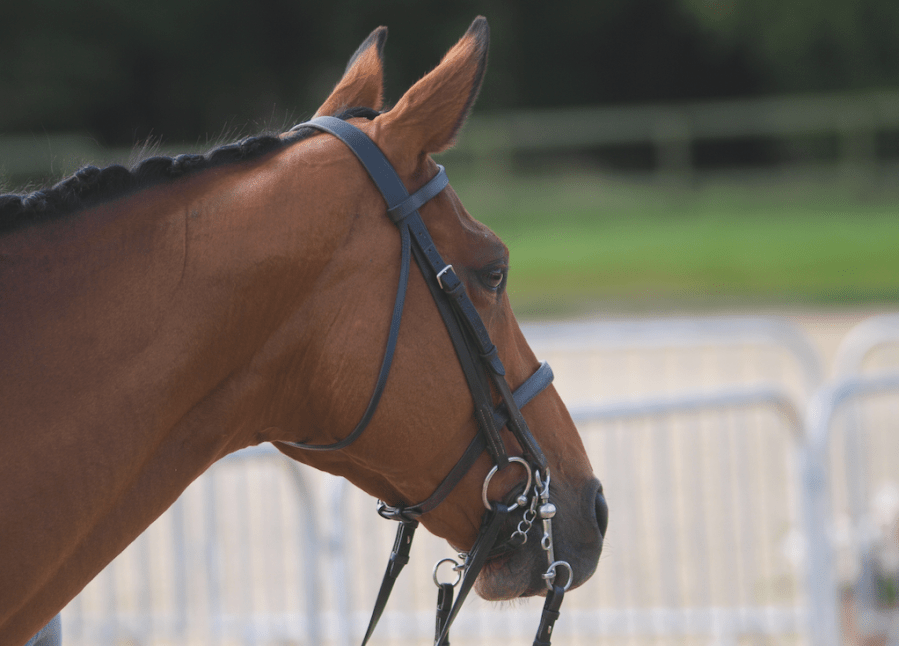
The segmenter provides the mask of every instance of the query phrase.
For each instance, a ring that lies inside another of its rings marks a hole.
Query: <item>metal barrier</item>
[[[568,599],[556,631],[557,644],[602,643],[728,644],[750,642],[836,645],[840,639],[840,589],[846,564],[863,563],[859,531],[841,543],[842,517],[853,517],[846,483],[855,482],[859,467],[834,450],[834,439],[847,436],[846,410],[862,425],[873,412],[881,422],[899,417],[871,406],[870,393],[893,393],[899,377],[854,378],[821,389],[822,370],[816,353],[804,336],[785,322],[768,319],[717,318],[564,324],[526,325],[525,333],[537,355],[552,362],[558,387],[581,431],[595,471],[603,481],[613,510],[610,531],[597,574]],[[341,480],[291,462],[274,450],[254,449],[214,465],[178,502],[64,611],[65,644],[287,644],[356,644],[363,635],[396,528],[376,516],[372,499]],[[435,591],[430,574],[435,561],[452,553],[446,543],[421,531],[372,644],[422,644],[432,640]],[[471,598],[453,628],[453,644],[530,643],[542,600],[500,606]],[[873,453],[884,466],[862,472],[888,474],[899,447],[880,443]],[[899,433],[879,435],[896,443]]]
[[[817,506],[824,517],[822,528],[829,539],[828,552],[821,555],[819,568],[829,567],[830,606],[841,615],[844,638],[855,643],[870,641],[899,646],[899,395],[899,315],[882,315],[868,319],[851,330],[842,341],[835,358],[835,372],[841,379],[819,393],[809,408],[810,449],[817,453],[827,485]]]
[[[839,346],[834,362],[834,374],[838,376],[851,376],[878,369],[899,368],[899,314],[885,314],[872,317],[859,324],[849,331]]]
[[[598,572],[593,579],[568,598],[555,634],[559,644],[584,643],[603,637],[603,643],[655,643],[658,638],[672,638],[681,643],[730,643],[746,637],[797,637],[806,633],[805,586],[799,553],[802,533],[797,455],[800,417],[784,389],[769,387],[659,399],[648,409],[639,402],[572,408],[588,453],[613,506],[613,520]],[[332,538],[342,541],[338,552],[348,558],[344,588],[352,598],[345,601],[351,621],[342,625],[340,645],[357,643],[364,632],[394,528],[374,516],[370,499],[347,502],[350,486],[340,483],[344,527],[352,525],[357,531],[340,531]],[[429,570],[438,559],[452,554],[446,544],[426,535],[418,538],[408,570],[400,581],[372,643],[427,643],[432,636],[434,589]],[[498,608],[479,600],[470,602],[453,627],[452,644],[491,644],[501,639],[516,643],[530,643],[542,601],[538,599]]]
[[[801,481],[799,477],[802,415],[795,401],[804,401],[820,383],[821,370],[817,355],[803,335],[783,321],[767,319],[710,318],[643,321],[525,325],[523,332],[538,356],[549,360],[557,376],[555,383],[581,431],[594,469],[602,479],[612,507],[611,531],[597,575],[568,599],[555,634],[559,643],[602,642],[653,643],[666,636],[680,643],[728,643],[747,637],[796,639],[807,633],[806,582],[802,567]],[[343,617],[337,644],[356,644],[363,635],[395,527],[372,514],[372,503],[338,480],[333,507],[342,499],[344,514],[332,539],[340,544],[335,553],[345,555]],[[431,637],[435,593],[429,570],[438,559],[452,554],[446,544],[425,534],[416,539],[411,561],[398,584],[372,643],[426,643]],[[457,645],[494,643],[500,639],[527,644],[536,626],[541,600],[529,600],[499,609],[474,599],[456,621],[451,642]]]
[[[885,608],[877,607],[873,579],[876,539],[885,539],[885,548],[895,548],[894,555],[899,556],[899,535],[880,535],[865,493],[866,485],[895,483],[899,464],[899,396],[899,372],[872,377],[853,377],[844,379],[820,390],[810,404],[807,417],[809,466],[806,484],[809,494],[806,510],[811,526],[817,526],[816,540],[810,543],[809,569],[817,575],[817,587],[810,589],[818,616],[819,639],[812,643],[835,644],[842,642],[863,643],[873,635],[891,634],[889,644],[899,643],[899,618],[895,586],[892,593],[892,614]],[[860,424],[857,414],[862,411],[861,402],[871,406],[875,398],[893,395],[876,403],[889,405],[894,412],[887,417],[891,423],[886,429]],[[893,559],[893,586],[899,585],[899,560]],[[899,499],[893,502],[892,523],[899,523]],[[848,457],[866,443],[865,456]],[[846,441],[842,446],[836,441],[841,433]],[[898,524],[892,527],[892,532],[899,532]],[[872,429],[888,432],[872,433]]]
[[[817,351],[799,329],[782,319],[755,317],[710,317],[586,322],[527,324],[522,326],[525,336],[538,356],[550,362],[556,374],[555,386],[568,406],[609,401],[632,401],[679,393],[738,388],[772,383],[782,385],[797,402],[805,402],[823,381],[823,370]]]
[[[318,559],[307,556],[323,552],[316,525],[304,521],[315,516],[315,501],[298,466],[270,446],[245,450],[221,460],[187,489],[175,504],[89,584],[63,612],[64,645],[233,644],[284,643],[303,634],[305,643],[320,643],[319,600],[315,585],[321,574]]]
[[[637,404],[591,406],[573,410],[596,470],[602,477],[610,499],[620,501],[599,576],[584,587],[597,593],[580,597],[574,603],[590,602],[599,606],[593,629],[595,635],[635,643],[654,643],[661,638],[683,643],[735,643],[739,640],[803,635],[805,625],[804,581],[794,545],[803,532],[798,514],[797,448],[801,440],[800,420],[788,394],[777,386],[661,399],[645,408]]]

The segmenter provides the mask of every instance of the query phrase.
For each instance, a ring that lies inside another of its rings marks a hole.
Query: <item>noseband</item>
[[[387,381],[396,346],[410,269],[410,258],[413,254],[435,301],[456,352],[472,396],[479,431],[445,479],[427,499],[416,504],[391,506],[378,500],[378,514],[401,523],[363,644],[367,643],[385,607],[397,576],[408,560],[412,539],[420,516],[438,507],[486,449],[495,464],[484,481],[482,497],[487,511],[472,550],[461,555],[463,563],[454,562],[460,585],[454,605],[452,583],[438,583],[437,564],[433,578],[438,587],[438,607],[435,645],[448,645],[448,630],[488,557],[523,544],[533,523],[540,516],[544,532],[541,543],[549,564],[545,575],[548,591],[535,645],[547,645],[564,594],[574,577],[568,562],[554,560],[551,523],[556,510],[549,500],[550,473],[545,457],[519,410],[551,383],[554,374],[545,362],[513,393],[505,377],[505,369],[481,319],[453,267],[443,261],[417,210],[449,185],[444,167],[439,165],[437,174],[411,196],[385,155],[367,135],[349,123],[334,117],[320,117],[293,127],[292,131],[306,126],[332,134],[348,146],[363,165],[388,204],[387,213],[401,234],[401,269],[387,345],[372,396],[361,419],[351,433],[340,442],[324,445],[282,442],[293,447],[314,451],[336,451],[351,445],[367,427],[377,407]],[[514,463],[524,467],[528,484],[511,505],[487,499],[488,484],[495,473]],[[495,549],[500,530],[513,510],[524,509],[518,528],[504,544]],[[522,457],[509,456],[499,431],[506,425],[521,446]],[[562,565],[568,572],[567,582],[562,586],[555,583],[557,570]],[[492,391],[498,392],[502,402],[494,408]]]

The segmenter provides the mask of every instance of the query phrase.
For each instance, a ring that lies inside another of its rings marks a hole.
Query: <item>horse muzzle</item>
[[[570,571],[565,573],[559,582],[566,583],[575,588],[587,581],[595,572],[603,548],[608,527],[609,510],[602,486],[598,480],[593,479],[589,484],[580,489],[580,495],[571,496],[561,482],[558,493],[557,505],[559,509],[555,531],[555,559],[567,562],[570,566]],[[546,589],[540,589],[537,594],[543,594]],[[569,575],[572,580],[567,582]]]
[[[511,531],[512,540],[502,540],[497,543],[476,585],[479,594],[489,600],[502,600],[547,594],[548,555],[552,554],[552,560],[562,564],[557,568],[553,568],[558,584],[567,587],[578,587],[592,576],[596,569],[608,526],[608,507],[601,484],[593,478],[588,484],[573,489],[560,482],[553,491],[553,508],[558,510],[552,517],[552,528],[547,539],[547,527],[540,515],[540,505],[535,506],[537,513],[532,512],[528,523],[528,512],[518,513],[509,516],[501,535],[508,537]],[[548,541],[553,544],[553,551],[548,551]],[[527,534],[514,539],[523,530]]]

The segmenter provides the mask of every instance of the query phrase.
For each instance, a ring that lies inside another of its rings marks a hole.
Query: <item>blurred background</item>
[[[6,6],[0,30],[0,178],[5,191],[28,189],[62,177],[87,163],[126,161],[133,149],[154,141],[164,153],[204,150],[214,143],[309,118],[340,76],[350,54],[376,25],[390,26],[386,55],[388,105],[437,62],[478,13],[488,16],[492,30],[489,71],[471,122],[448,159],[454,184],[472,213],[495,228],[513,249],[512,297],[519,316],[542,316],[602,309],[639,311],[677,308],[892,303],[899,297],[899,220],[892,216],[899,196],[899,5],[891,0],[611,0],[607,2],[368,2],[341,0],[321,3],[158,0],[144,3],[39,1]]]
[[[436,63],[479,13],[488,17],[492,30],[489,68],[478,104],[456,147],[441,159],[468,210],[499,233],[511,249],[510,297],[538,356],[552,360],[559,389],[577,421],[612,508],[611,532],[597,576],[563,606],[557,643],[696,644],[899,644],[899,317],[899,129],[899,4],[894,0],[668,0],[426,2],[167,0],[141,2],[35,0],[4,5],[0,38],[0,190],[22,192],[56,181],[85,164],[126,163],[149,145],[169,154],[196,151],[269,128],[282,129],[311,116],[339,78],[350,55],[374,27],[387,24],[386,81],[388,106]],[[368,498],[325,476],[286,466],[264,450],[218,464],[65,611],[72,644],[354,643],[363,632],[394,528],[378,524]],[[424,643],[430,630],[430,565],[447,547],[420,537],[422,548],[377,634],[378,643]],[[540,603],[499,609],[472,600],[454,629],[458,645],[527,639],[536,624]],[[324,515],[318,528],[296,520],[315,504]]]

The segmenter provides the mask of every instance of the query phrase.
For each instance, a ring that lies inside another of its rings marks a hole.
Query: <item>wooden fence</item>
[[[826,161],[857,169],[870,169],[874,166],[899,161],[899,91],[875,92],[785,96],[712,102],[606,107],[585,107],[514,111],[492,114],[476,114],[466,128],[451,157],[496,171],[509,170],[515,155],[557,155],[576,154],[608,148],[634,146],[652,150],[649,169],[666,179],[685,180],[696,170],[695,148],[703,142],[736,142],[755,138],[788,144],[810,138],[829,139],[834,150]],[[85,164],[127,163],[134,150],[101,148],[89,135],[69,134],[0,135],[0,177],[18,181],[34,177],[61,177]],[[195,152],[204,147],[195,145],[160,145],[160,154]]]
[[[782,143],[784,148],[811,139],[828,140],[834,150],[822,160],[858,170],[869,170],[875,166],[899,161],[899,91],[842,94],[790,96],[709,102],[617,107],[593,107],[519,111],[474,118],[466,129],[455,152],[476,159],[480,163],[502,164],[515,154],[547,154],[595,150],[609,147],[642,146],[653,149],[651,168],[665,179],[685,180],[696,168],[695,145],[704,142],[730,142],[760,139]],[[794,153],[792,161],[802,162],[802,153]]]

